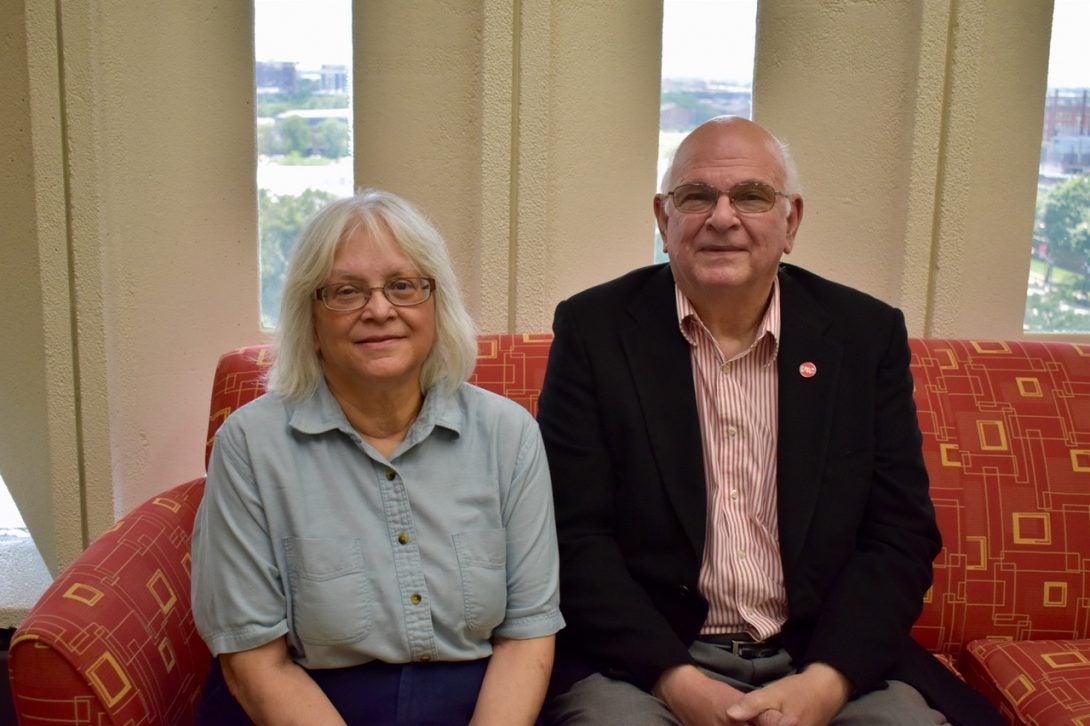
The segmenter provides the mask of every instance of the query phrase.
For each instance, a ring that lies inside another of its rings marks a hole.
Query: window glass
[[[1035,332],[1090,332],[1090,67],[1085,50],[1086,29],[1090,27],[1090,4],[1082,0],[1055,0],[1041,148],[1035,221],[1030,253],[1031,257],[1023,330]]]
[[[756,23],[756,0],[664,0],[659,148],[656,184],[657,189],[678,144],[685,135],[702,122],[716,116],[728,114],[750,118]],[[656,229],[654,243],[655,262],[665,261],[661,238]]]
[[[28,536],[26,528],[18,509],[5,484],[2,477],[0,477],[0,540],[15,536],[19,537]]]
[[[328,201],[353,193],[351,70],[352,66],[351,21],[351,0],[255,0],[255,113],[256,117],[260,292],[261,321],[264,327],[276,326],[283,278],[290,249],[306,220]]]
[[[6,615],[29,610],[51,584],[53,579],[4,482],[0,476],[0,610]],[[3,705],[0,699],[0,716],[3,712]]]

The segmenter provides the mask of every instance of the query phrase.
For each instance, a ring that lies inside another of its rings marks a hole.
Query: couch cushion
[[[1090,345],[1058,342],[911,339],[916,401],[932,495],[944,545],[935,562],[934,581],[912,635],[930,650],[958,657],[965,642],[986,638],[1013,640],[1057,638],[1090,638],[1090,572],[1087,562],[1087,534],[1090,530]]]
[[[1019,641],[977,640],[968,644],[961,660],[961,667],[967,682],[987,696],[1012,723],[1039,724],[1081,724],[1090,726],[1090,640],[1029,640]]]

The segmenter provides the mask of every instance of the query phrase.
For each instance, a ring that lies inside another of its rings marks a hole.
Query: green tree
[[[348,108],[350,104],[350,94],[313,94],[307,88],[301,88],[296,94],[262,94],[258,96],[256,103],[256,117],[273,118],[287,111],[297,109],[313,109]]]
[[[294,153],[304,157],[309,155],[312,147],[311,131],[307,120],[298,116],[290,116],[276,121],[276,128],[283,145],[283,153],[288,154]]]
[[[323,156],[330,159],[338,159],[348,155],[349,151],[349,133],[347,123],[333,118],[321,121],[314,130],[315,149]]]
[[[279,155],[284,153],[283,146],[276,126],[271,124],[262,124],[257,127],[257,147],[259,155],[270,156]]]
[[[1083,175],[1066,180],[1049,190],[1038,210],[1038,230],[1041,238],[1047,245],[1048,266],[1045,276],[1046,284],[1050,282],[1053,265],[1084,275],[1088,272],[1087,263],[1090,258],[1090,175]]]
[[[298,196],[286,195],[274,195],[264,189],[258,191],[259,233],[260,301],[262,324],[268,327],[275,327],[283,288],[283,280],[291,250],[303,227],[311,216],[337,196],[329,192],[308,189]]]
[[[1090,332],[1090,315],[1079,312],[1068,303],[1073,292],[1073,285],[1054,285],[1051,289],[1041,294],[1031,294],[1027,296],[1023,329],[1030,332]]]

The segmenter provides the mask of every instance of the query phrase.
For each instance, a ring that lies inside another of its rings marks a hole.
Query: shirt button
[[[385,474],[385,478],[389,481],[395,480],[396,476],[396,472],[392,470],[388,469]]]
[[[419,659],[420,662],[424,662],[425,663],[430,661],[431,657],[428,655],[422,655]]]
[[[721,373],[728,374],[732,371],[733,365],[731,362],[727,362],[721,365]]]
[[[739,493],[736,489],[732,489],[730,492],[730,499],[733,501],[738,501],[739,497]]]
[[[421,603],[422,599],[421,595],[418,593],[414,593],[410,595],[409,599],[412,604],[417,605]]]
[[[408,544],[410,540],[409,536],[406,532],[402,532],[397,536],[397,541],[402,545]]]
[[[737,436],[738,430],[736,426],[731,425],[727,427],[727,432],[728,436],[733,437]]]
[[[738,553],[738,557],[740,560],[744,560],[746,556],[746,552],[744,548],[739,548]]]

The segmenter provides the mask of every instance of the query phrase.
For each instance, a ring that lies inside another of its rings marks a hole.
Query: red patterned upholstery
[[[268,345],[257,345],[234,350],[222,355],[218,363],[214,377],[205,458],[206,468],[211,452],[215,432],[231,412],[262,394],[265,387],[264,379],[271,361]]]
[[[1088,692],[1085,671],[1065,666],[1054,668],[1047,687],[1028,699],[1010,674],[1012,664],[1030,661],[1013,653],[1050,652],[1058,642],[1090,638],[1090,345],[1051,342],[918,339],[911,342],[918,417],[924,436],[924,453],[944,546],[935,563],[935,582],[912,634],[930,649],[951,656],[972,686],[991,694],[1014,723],[1074,723],[1079,703],[1067,694]],[[1021,641],[996,652],[973,640]],[[1022,675],[1035,684],[1049,662],[1036,660],[1035,675]],[[990,670],[1004,665],[1007,674]]]
[[[210,664],[209,652],[195,630],[190,605],[190,537],[196,511],[205,486],[203,477],[176,487],[143,503],[100,537],[56,579],[15,632],[8,657],[14,707],[23,726],[67,724],[191,724],[198,691]]]
[[[935,581],[912,635],[991,699],[1013,724],[1090,724],[1090,346],[1062,343],[912,339],[912,367],[925,456],[944,546],[935,564]],[[189,606],[188,545],[195,510],[204,482],[196,479],[144,504],[92,545],[52,586],[17,632],[9,659],[15,703],[22,724],[171,724],[188,722],[209,657],[194,631]],[[481,335],[474,383],[509,397],[536,413],[551,335]],[[261,394],[269,359],[268,346],[251,346],[223,355],[214,378],[207,450],[217,428],[232,411]]]
[[[1090,640],[1030,640],[1024,641],[978,640],[968,644],[966,679],[999,706],[1001,713],[1014,723],[1039,724],[1090,724]]]
[[[552,335],[548,334],[536,335],[524,334],[520,335],[497,335],[481,336],[478,340],[478,361],[470,382],[481,387],[507,397],[519,403],[536,416],[539,393],[543,382]]]

